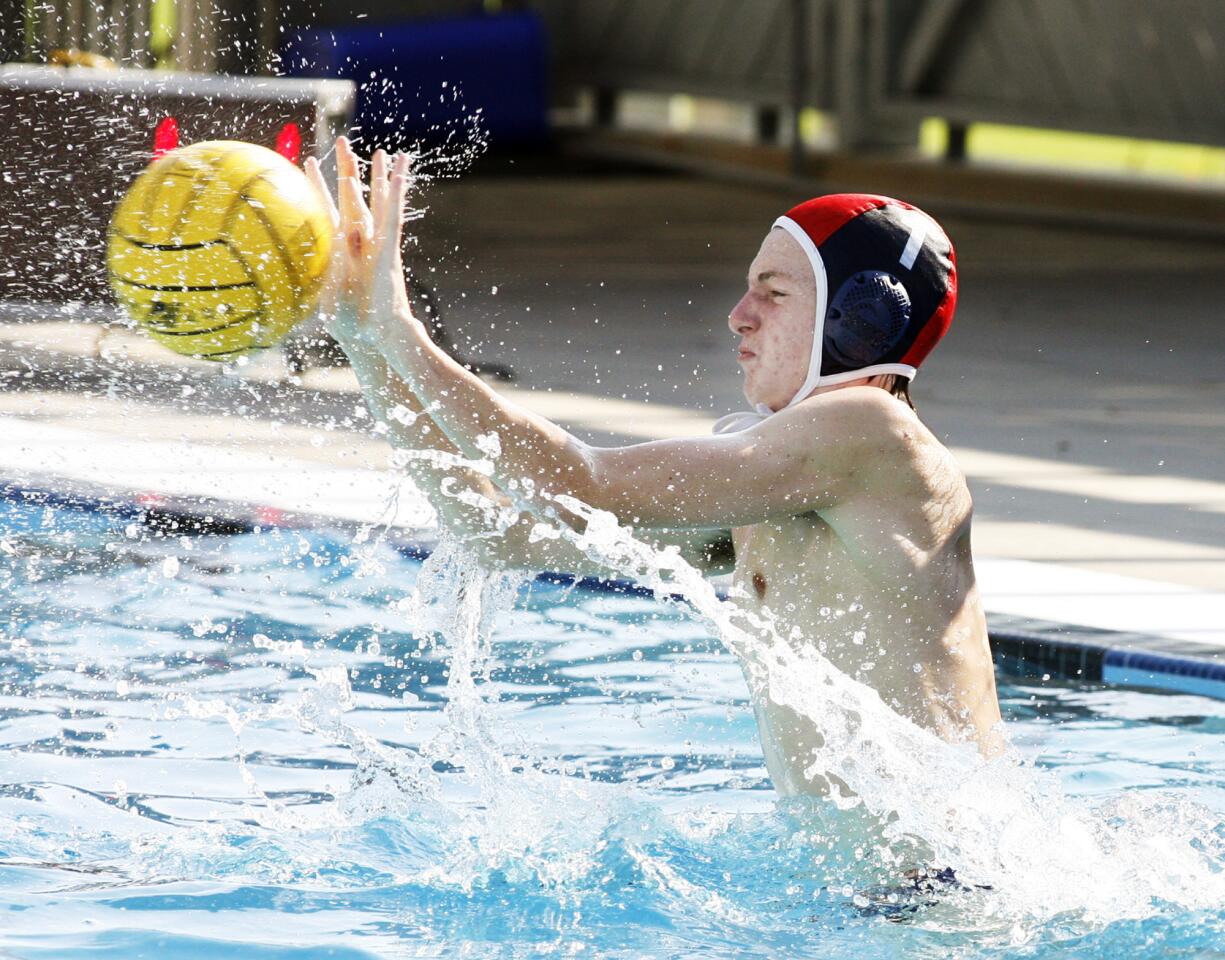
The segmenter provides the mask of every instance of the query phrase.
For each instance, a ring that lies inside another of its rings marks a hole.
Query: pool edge
[[[1225,653],[1206,650],[1201,656],[1196,646],[1151,634],[1121,632],[1002,614],[988,614],[988,634],[996,671],[1008,677],[1064,680],[1154,689],[1174,693],[1186,693],[1225,700]],[[163,535],[229,535],[274,527],[331,528],[352,532],[363,524],[320,514],[293,514],[263,506],[197,498],[189,500],[156,494],[128,494],[77,484],[73,492],[0,479],[0,499],[116,515],[156,530]],[[536,575],[536,581],[572,586],[589,591],[655,597],[654,590],[629,581],[616,579],[577,578],[569,573],[547,571]],[[428,557],[433,547],[426,530],[393,527],[385,539],[403,554],[419,560]],[[726,597],[730,579],[725,575],[710,578],[721,597]]]

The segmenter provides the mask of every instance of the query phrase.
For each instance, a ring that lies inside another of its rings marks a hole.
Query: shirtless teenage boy
[[[985,624],[970,554],[971,501],[961,470],[908,404],[908,378],[949,326],[957,294],[952,247],[936,222],[908,205],[880,197],[845,195],[819,198],[794,208],[769,231],[749,269],[747,291],[728,317],[745,378],[744,390],[757,412],[725,418],[717,435],[603,448],[587,445],[553,423],[509,402],[438,349],[409,309],[400,257],[402,211],[408,188],[408,157],[374,155],[367,207],[355,155],[343,137],[337,144],[339,210],[332,293],[322,309],[335,315],[331,330],[348,355],[373,414],[387,426],[394,445],[483,458],[478,438],[496,432],[501,450],[491,482],[473,472],[418,465],[412,475],[447,525],[461,534],[480,534],[489,523],[482,511],[442,492],[444,484],[457,482],[494,499],[512,484],[572,496],[634,528],[733,527],[736,558],[735,579],[752,608],[768,608],[782,632],[819,645],[838,669],[875,688],[896,712],[950,741],[974,742],[985,755],[998,750],[1000,718]],[[780,792],[821,791],[824,778],[807,778],[804,744],[820,733],[787,708],[759,703],[758,716],[770,774]],[[526,516],[502,536],[473,539],[489,562],[588,573],[592,564],[565,541],[529,542],[534,519]],[[855,613],[833,620],[817,613],[837,596]],[[329,193],[315,162],[307,168],[322,192]]]

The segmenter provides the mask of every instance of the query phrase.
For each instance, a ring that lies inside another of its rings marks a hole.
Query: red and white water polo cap
[[[815,388],[880,374],[898,374],[913,379],[918,367],[949,328],[958,298],[955,255],[951,242],[937,222],[911,204],[883,196],[835,193],[798,204],[773,223],[788,232],[800,245],[811,263],[816,285],[815,327],[808,376],[788,407],[807,397]]]

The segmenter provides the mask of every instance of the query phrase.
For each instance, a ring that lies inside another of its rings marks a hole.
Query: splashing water
[[[816,761],[838,771],[858,796],[854,802],[770,801],[739,669],[684,607],[533,585],[525,599],[516,577],[482,570],[460,545],[444,543],[419,573],[376,538],[348,545],[316,533],[282,531],[181,544],[116,536],[103,520],[32,508],[6,517],[9,651],[0,663],[10,755],[0,806],[0,881],[18,909],[0,943],[24,956],[73,944],[215,955],[319,943],[352,955],[514,956],[581,951],[603,956],[936,956],[1041,951],[1076,941],[1091,955],[1120,956],[1161,933],[1204,945],[1225,928],[1219,909],[1225,844],[1219,797],[1225,759],[1214,755],[1225,713],[1169,729],[1192,740],[1163,740],[1151,766],[1121,779],[1144,786],[1189,744],[1206,753],[1152,791],[1121,791],[1109,775],[1092,796],[1066,796],[1054,774],[1014,759],[986,764],[884,712],[875,694],[831,670],[821,658],[772,642],[673,553],[645,547],[607,518],[571,502],[558,505],[588,518],[583,535],[546,523],[540,534],[571,537],[596,559],[687,597],[733,648],[753,653],[749,685],[815,716],[830,734]],[[1062,738],[1043,753],[1073,753],[1117,719],[1069,715],[1066,724],[1016,721],[1023,737]],[[963,884],[918,893],[900,874],[921,862],[955,867]],[[1023,715],[1026,696],[1005,690],[1005,711]],[[1132,732],[1112,756],[1144,750]],[[173,578],[162,569],[170,555],[181,561]]]
[[[1006,891],[1010,912],[1040,922],[1064,913],[1080,913],[1087,921],[1146,916],[1156,901],[1176,903],[1190,909],[1208,909],[1225,902],[1224,845],[1220,834],[1204,836],[1212,814],[1163,799],[1128,795],[1096,810],[1068,800],[1053,777],[1039,773],[1013,753],[994,761],[983,761],[971,747],[947,743],[889,709],[874,690],[839,672],[813,646],[796,647],[782,638],[769,622],[718,598],[711,584],[674,551],[658,551],[636,539],[611,516],[568,497],[557,497],[565,509],[587,521],[583,535],[559,528],[592,558],[661,592],[679,591],[741,660],[755,704],[766,698],[812,720],[825,741],[814,748],[808,772],[831,771],[851,788],[853,797],[834,795],[831,801],[845,808],[861,806],[879,829],[877,855],[884,870],[906,866],[904,858],[920,852],[932,864],[954,867],[965,882]]]
[[[738,658],[752,701],[772,700],[812,719],[825,736],[810,766],[839,776],[854,796],[768,803],[742,683],[727,657],[709,649],[686,613],[622,598],[602,615],[553,591],[519,605],[521,578],[482,569],[462,545],[444,541],[405,592],[405,563],[374,536],[343,546],[315,533],[238,537],[206,554],[131,540],[67,512],[10,509],[0,533],[3,606],[0,675],[6,754],[0,788],[0,897],[9,903],[0,946],[25,955],[209,954],[310,955],[317,941],[344,955],[857,956],[983,955],[1075,942],[1089,956],[1135,955],[1161,929],[1190,951],[1225,937],[1225,835],[1220,798],[1225,760],[1203,773],[1190,761],[1156,789],[1109,790],[1078,797],[1021,751],[988,763],[894,715],[871,689],[839,673],[817,652],[780,639],[770,622],[727,603],[677,553],[641,544],[611,517],[564,497],[556,505],[586,522],[581,534],[556,521],[538,524],[537,537],[566,537],[597,563],[685,602]],[[18,188],[7,232],[38,234],[57,296],[100,270],[97,239],[74,221],[53,221]],[[125,100],[103,124],[82,116],[75,147],[130,176],[148,160],[143,105]],[[459,174],[486,148],[478,113],[469,113],[414,162],[417,183]],[[71,183],[71,208],[95,189],[69,153],[38,157],[18,183]],[[918,864],[955,868],[960,883],[915,899],[900,875]],[[667,739],[690,719],[715,742],[735,742],[735,751],[711,754]],[[52,136],[37,111],[21,123],[28,136]],[[540,654],[543,639],[581,652]],[[115,141],[120,123],[139,131],[138,139]],[[1201,723],[1219,741],[1225,717]],[[38,295],[19,275],[8,289]],[[582,630],[563,633],[566,610]],[[529,664],[517,680],[506,661]],[[57,547],[63,528],[83,528]],[[1200,782],[1207,796],[1179,788]]]

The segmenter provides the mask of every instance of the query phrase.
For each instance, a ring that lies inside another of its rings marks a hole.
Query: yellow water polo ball
[[[155,160],[136,180],[116,208],[108,233],[107,265],[111,288],[128,314],[156,340],[179,353],[223,362],[273,344],[313,310],[327,266],[331,240],[331,219],[317,190],[298,167],[271,149],[243,142],[205,141],[176,149]]]

